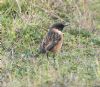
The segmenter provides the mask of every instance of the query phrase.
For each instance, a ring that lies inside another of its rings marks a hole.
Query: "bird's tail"
[[[46,50],[42,48],[38,48],[36,51],[36,54],[35,52],[34,57],[39,57],[40,54],[42,54],[46,53]]]

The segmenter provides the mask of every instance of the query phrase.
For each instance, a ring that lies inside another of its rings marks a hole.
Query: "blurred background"
[[[0,87],[100,87],[100,0],[0,0]],[[54,68],[53,58],[52,57],[52,53],[48,61],[45,55],[41,54],[37,56],[34,56],[39,53],[37,52],[40,43],[44,36],[48,31],[48,28],[53,24],[57,22],[69,22],[69,26],[65,27],[63,33],[64,31],[64,41],[61,53],[56,56],[56,65],[57,69]]]

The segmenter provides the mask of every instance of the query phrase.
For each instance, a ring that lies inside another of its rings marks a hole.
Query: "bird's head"
[[[53,28],[60,30],[61,32],[65,26],[68,26],[68,23],[56,23],[52,25],[50,29],[54,29]]]

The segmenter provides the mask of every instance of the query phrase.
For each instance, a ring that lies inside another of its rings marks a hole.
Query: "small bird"
[[[43,38],[41,45],[40,43],[40,47],[39,50],[40,48],[40,53],[46,53],[47,55],[47,59],[48,57],[48,52],[53,52],[54,56],[52,57],[54,57],[56,53],[60,52],[62,46],[63,40],[63,34],[65,33],[62,33],[63,28],[69,24],[60,23],[56,23],[54,24],[50,27],[48,32],[44,39]]]

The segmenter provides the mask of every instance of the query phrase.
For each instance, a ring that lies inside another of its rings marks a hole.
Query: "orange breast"
[[[63,41],[63,33],[61,39],[52,50],[52,52],[59,52],[61,49]]]

